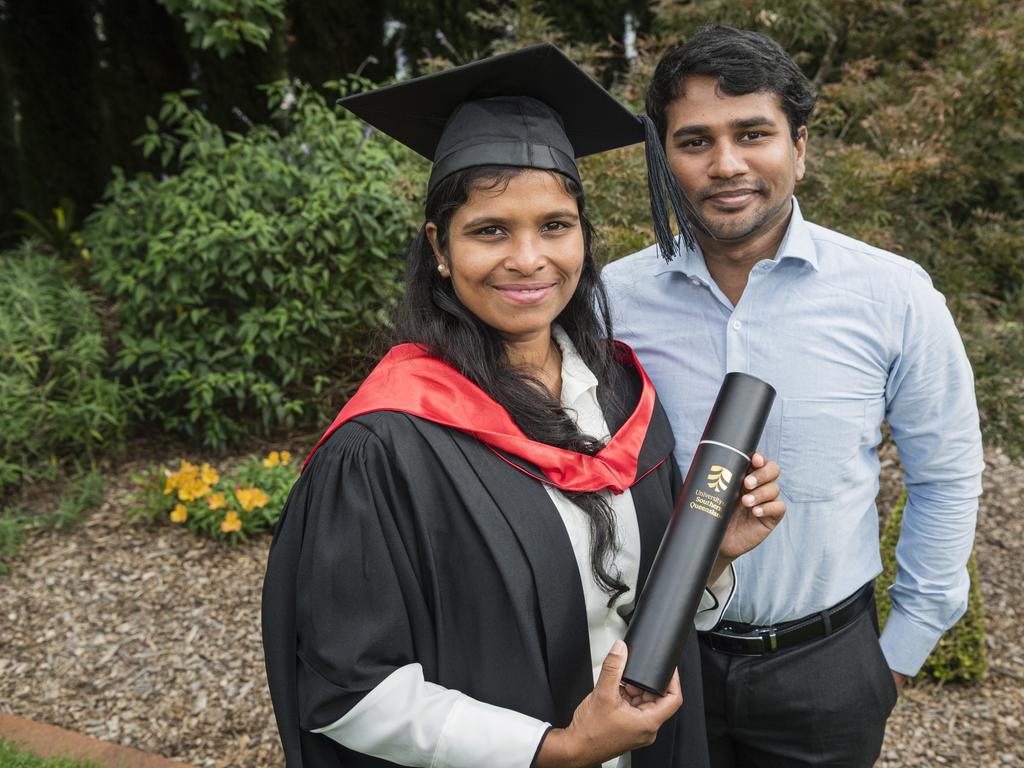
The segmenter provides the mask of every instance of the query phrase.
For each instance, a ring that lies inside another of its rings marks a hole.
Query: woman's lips
[[[533,304],[541,302],[550,295],[554,287],[554,283],[530,283],[528,284],[517,284],[497,285],[493,287],[505,298],[517,304]]]

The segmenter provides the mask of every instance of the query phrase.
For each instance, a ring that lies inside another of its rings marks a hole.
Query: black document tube
[[[766,422],[776,394],[771,386],[751,375],[735,372],[726,375],[683,484],[681,491],[625,638],[629,653],[623,680],[649,691],[664,694],[691,630],[700,601],[726,531],[732,511],[743,491],[742,483]]]

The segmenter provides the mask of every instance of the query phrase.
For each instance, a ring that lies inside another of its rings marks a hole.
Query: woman
[[[553,766],[706,764],[698,655],[693,636],[667,694],[660,698],[621,686],[626,622],[669,518],[680,481],[667,422],[646,377],[627,348],[613,345],[575,161],[600,124],[596,151],[639,140],[639,124],[551,46],[540,46],[358,97],[346,106],[434,159],[423,228],[408,254],[406,292],[395,322],[399,340],[320,441],[290,497],[272,548],[264,594],[264,637],[270,686],[289,766]],[[729,592],[729,560],[762,539],[782,515],[774,464],[757,457],[742,511],[735,515],[714,572]]]

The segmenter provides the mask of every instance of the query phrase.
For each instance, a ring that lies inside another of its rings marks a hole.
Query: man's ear
[[[798,127],[795,145],[795,153],[794,160],[796,181],[801,181],[805,174],[805,167],[806,149],[808,137],[808,130],[806,125]]]

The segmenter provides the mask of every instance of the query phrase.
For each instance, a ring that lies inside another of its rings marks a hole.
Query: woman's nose
[[[546,265],[549,260],[544,251],[544,243],[540,237],[522,236],[517,238],[511,243],[511,247],[505,261],[505,268],[526,275],[532,274]]]

